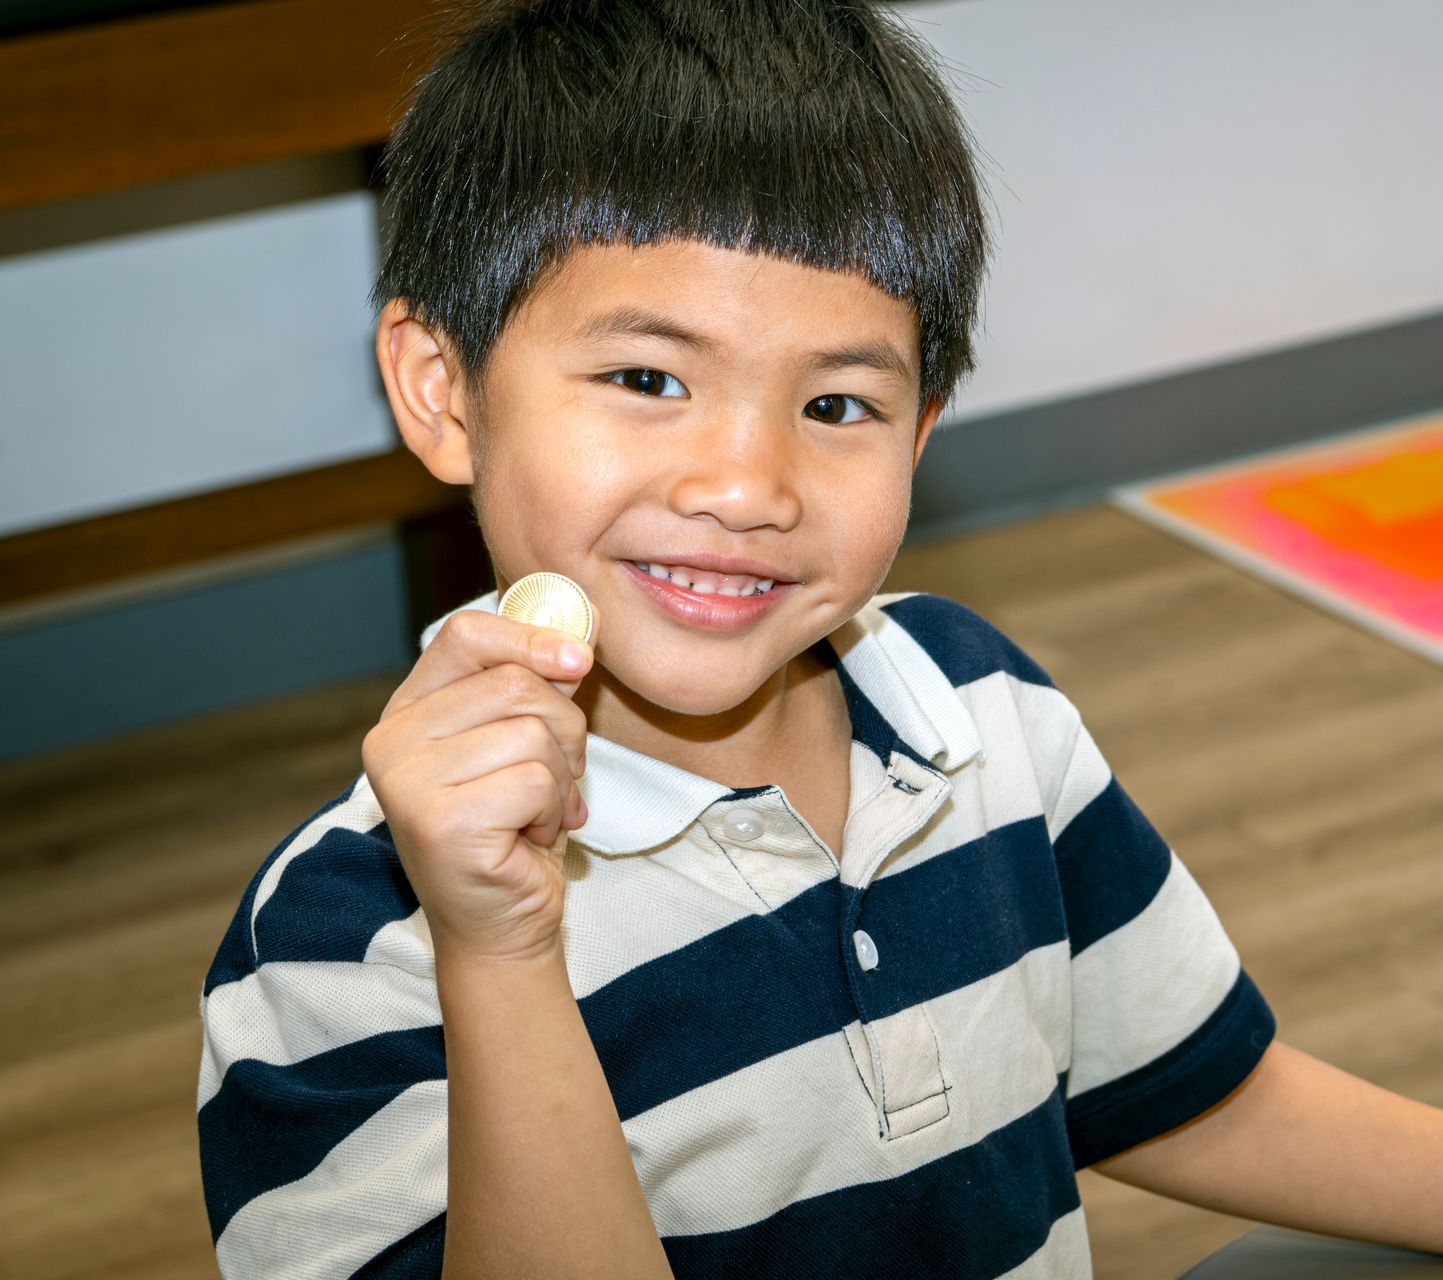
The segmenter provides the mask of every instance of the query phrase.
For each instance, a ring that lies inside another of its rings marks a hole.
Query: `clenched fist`
[[[585,768],[586,720],[570,698],[593,661],[591,648],[556,631],[537,628],[483,611],[466,609],[449,617],[393,695],[361,745],[364,768],[385,815],[402,865],[427,917],[436,950],[489,959],[533,958],[559,947],[565,883],[561,866],[565,831],[583,825],[587,812],[576,783]]]

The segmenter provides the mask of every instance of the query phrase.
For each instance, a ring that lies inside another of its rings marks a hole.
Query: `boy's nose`
[[[740,531],[769,527],[785,532],[795,527],[802,513],[802,501],[795,482],[793,447],[782,431],[743,429],[711,434],[690,451],[671,482],[667,500],[672,510],[685,517],[711,517],[730,530]]]

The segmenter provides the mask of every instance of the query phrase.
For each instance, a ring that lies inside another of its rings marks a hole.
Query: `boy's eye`
[[[844,424],[861,420],[860,416],[844,417],[847,401],[861,408],[863,416],[869,415],[878,416],[870,405],[856,397],[840,395],[829,395],[816,398],[809,402],[807,409],[816,408],[816,413],[812,415],[821,421],[831,424]]]
[[[600,375],[595,380],[602,383],[622,386],[628,390],[648,396],[670,398],[685,397],[687,393],[680,381],[664,371],[642,367],[632,367]],[[812,399],[805,408],[816,411],[809,415],[825,423],[837,425],[854,423],[868,416],[881,418],[872,405],[856,397],[841,395],[828,395]],[[847,416],[848,401],[862,412]]]
[[[674,376],[658,370],[646,368],[629,368],[616,371],[602,376],[601,381],[616,384],[645,395],[658,396],[685,396],[685,390]],[[677,389],[669,394],[665,389],[669,383]]]

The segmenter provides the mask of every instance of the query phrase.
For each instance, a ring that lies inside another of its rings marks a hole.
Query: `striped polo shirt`
[[[777,786],[734,790],[592,735],[583,785],[590,818],[568,843],[563,941],[570,982],[610,1087],[653,1219],[676,1277],[1087,1278],[1092,1265],[1074,1171],[1180,1125],[1228,1095],[1257,1063],[1276,1030],[1273,1017],[1196,881],[1115,780],[1072,704],[1019,648],[970,609],[936,596],[881,595],[816,648],[838,671],[852,721],[850,804],[840,858],[821,842]],[[282,841],[248,885],[204,984],[198,1118],[205,1196],[222,1274],[228,1277],[439,1276],[446,1214],[447,1077],[430,935],[365,774]],[[462,607],[495,611],[495,593]]]

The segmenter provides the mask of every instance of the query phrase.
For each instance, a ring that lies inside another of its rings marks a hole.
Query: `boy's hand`
[[[549,953],[559,945],[565,885],[561,854],[552,850],[563,830],[582,826],[587,813],[575,781],[584,771],[586,720],[570,698],[592,661],[591,648],[564,635],[477,610],[464,610],[450,616],[392,697],[362,744],[363,766],[384,812],[401,862],[427,916],[435,947],[483,959],[525,959]]]

